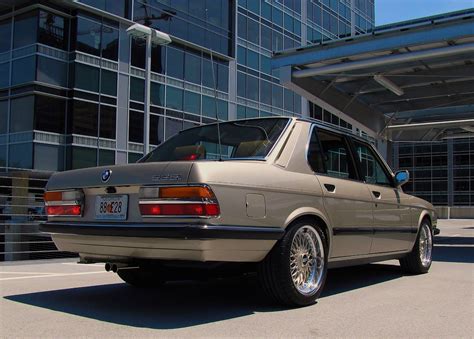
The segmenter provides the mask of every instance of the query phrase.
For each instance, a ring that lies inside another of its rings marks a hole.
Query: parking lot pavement
[[[105,272],[102,265],[76,265],[73,260],[59,260],[4,263],[0,265],[0,337],[10,338],[21,337],[145,337],[155,336],[270,337],[317,337],[474,337],[474,220],[440,221],[441,236],[436,237],[433,264],[429,274],[414,276],[403,275],[396,260],[352,268],[330,270],[324,292],[316,305],[298,309],[284,309],[273,306],[264,299],[253,277],[203,283],[193,282],[179,282],[168,284],[157,290],[142,290],[128,287],[114,274]]]

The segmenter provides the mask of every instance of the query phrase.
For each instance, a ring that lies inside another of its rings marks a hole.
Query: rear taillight
[[[181,186],[177,187],[141,187],[140,194],[139,206],[141,214],[146,217],[161,216],[217,217],[220,213],[219,205],[215,196],[211,189],[206,186]]]
[[[69,191],[49,191],[44,193],[45,208],[47,216],[81,216],[83,211],[83,192],[80,190],[71,190]]]

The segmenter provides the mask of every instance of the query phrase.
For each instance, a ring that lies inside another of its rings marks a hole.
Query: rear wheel
[[[157,287],[163,285],[165,282],[163,275],[157,270],[138,268],[134,268],[132,269],[119,269],[117,272],[118,276],[125,282],[132,286],[137,287]]]
[[[400,260],[400,265],[404,271],[414,274],[419,274],[426,273],[429,271],[432,261],[433,238],[433,234],[431,226],[428,220],[424,219],[420,227],[416,242],[411,252],[405,257]]]
[[[306,306],[314,303],[320,295],[324,285],[327,273],[327,245],[324,233],[315,223],[302,220],[294,224],[285,235],[275,246],[265,259],[260,263],[258,272],[259,280],[267,295],[279,303],[291,306]]]

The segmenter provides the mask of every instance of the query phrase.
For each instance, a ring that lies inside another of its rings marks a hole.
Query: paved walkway
[[[102,265],[78,265],[70,260],[59,260],[4,263],[0,265],[0,338],[33,337],[149,337],[153,336],[272,337],[437,337],[474,337],[474,220],[440,221],[441,236],[437,236],[433,267],[428,275],[406,276],[402,274],[396,261],[330,271],[324,294],[316,305],[304,308],[287,310],[273,307],[264,299],[254,279],[236,279],[210,283],[181,282],[169,284],[159,290],[141,290],[128,287],[114,274],[105,272]]]

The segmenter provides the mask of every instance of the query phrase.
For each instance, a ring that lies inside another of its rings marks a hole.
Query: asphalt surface
[[[105,272],[102,265],[76,265],[73,260],[59,260],[4,263],[0,265],[0,338],[30,337],[40,338],[93,337],[204,337],[432,337],[474,338],[474,220],[440,221],[441,236],[436,237],[433,266],[428,274],[416,276],[403,275],[396,260],[358,267],[330,270],[324,293],[316,305],[298,309],[285,309],[273,306],[264,298],[254,278],[225,280],[204,283],[190,282],[171,283],[157,290],[145,290],[130,288],[114,274]]]

